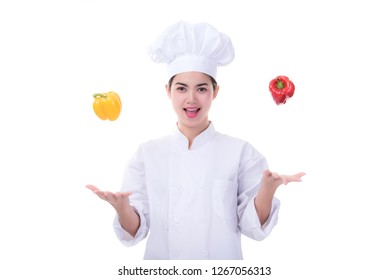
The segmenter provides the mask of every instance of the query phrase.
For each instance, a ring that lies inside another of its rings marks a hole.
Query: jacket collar
[[[205,130],[195,138],[192,144],[191,150],[195,150],[199,148],[208,142],[216,133],[216,131],[212,122],[211,121],[207,129]],[[174,146],[174,150],[188,150],[188,144],[189,146],[188,140],[185,135],[182,134],[177,125],[176,124],[176,129],[173,135],[174,141],[173,140]]]

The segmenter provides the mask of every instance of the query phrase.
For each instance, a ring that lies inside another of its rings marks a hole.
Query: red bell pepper
[[[285,104],[287,99],[292,97],[294,93],[295,87],[292,81],[290,81],[288,77],[284,76],[277,76],[275,79],[271,80],[270,84],[269,85],[269,89],[272,95],[273,99],[277,105],[284,104]]]

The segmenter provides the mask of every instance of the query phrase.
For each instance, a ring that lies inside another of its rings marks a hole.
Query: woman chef
[[[170,80],[166,86],[167,94],[171,101],[178,119],[175,131],[170,135],[141,144],[126,168],[121,192],[115,193],[100,190],[92,185],[86,186],[98,196],[113,205],[117,213],[114,223],[114,229],[119,240],[126,246],[132,246],[148,236],[144,259],[242,259],[241,242],[241,233],[258,241],[266,238],[276,224],[280,203],[274,196],[277,187],[283,184],[300,181],[304,173],[288,176],[268,171],[266,160],[250,143],[217,132],[213,123],[209,121],[208,115],[213,99],[217,96],[219,88],[216,82],[217,67],[229,64],[234,58],[234,51],[230,38],[206,23],[196,24],[178,22],[166,30],[157,40],[152,47],[151,53],[153,61],[167,63]]]

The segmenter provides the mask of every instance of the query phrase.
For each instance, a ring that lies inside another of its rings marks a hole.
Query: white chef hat
[[[224,66],[230,63],[234,58],[234,49],[231,40],[227,35],[220,32],[212,26],[206,23],[191,24],[184,21],[180,21],[166,29],[150,48],[151,59],[157,63],[167,63],[169,78],[179,73],[194,71],[205,73],[216,79],[217,69],[218,66]]]

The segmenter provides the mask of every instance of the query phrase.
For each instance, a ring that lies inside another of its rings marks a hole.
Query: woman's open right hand
[[[133,193],[129,192],[118,192],[114,193],[109,191],[103,191],[96,187],[96,186],[89,184],[85,187],[89,189],[94,193],[100,198],[110,203],[116,210],[118,212],[127,208],[129,208],[129,196]]]

